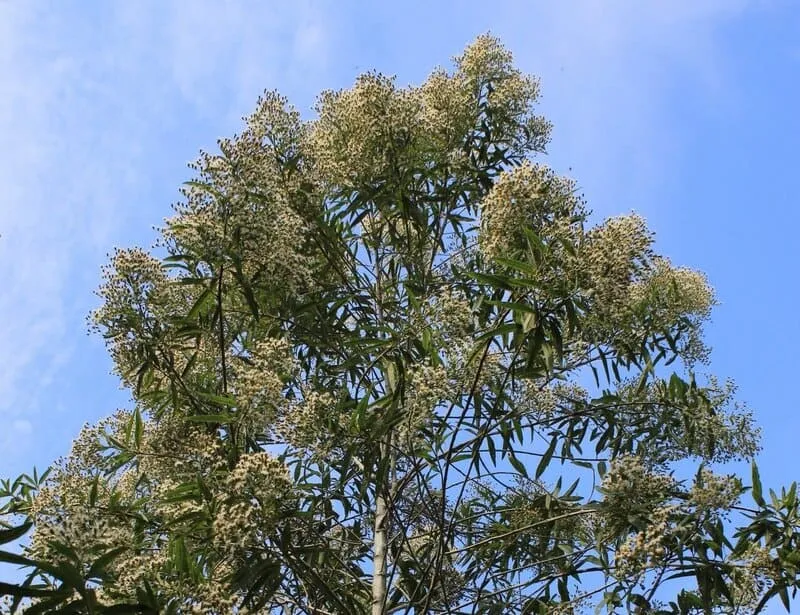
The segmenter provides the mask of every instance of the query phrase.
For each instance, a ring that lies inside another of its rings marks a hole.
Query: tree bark
[[[388,544],[387,537],[388,511],[387,490],[380,486],[376,499],[374,530],[372,593],[372,615],[382,615],[386,598],[387,586],[387,548]]]

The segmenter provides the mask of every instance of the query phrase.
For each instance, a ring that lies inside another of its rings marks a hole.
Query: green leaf
[[[33,524],[32,522],[26,522],[19,526],[10,529],[0,530],[0,544],[5,544],[13,541],[23,536],[32,528]]]
[[[195,391],[193,393],[195,397],[213,404],[228,407],[235,407],[237,402],[235,398],[229,395],[222,395],[201,391]]]
[[[18,585],[11,584],[4,582],[0,582],[0,595],[5,595],[23,598],[31,597],[35,598],[48,597],[52,597],[65,598],[71,595],[71,591],[58,591],[41,587]]]
[[[234,422],[237,418],[235,414],[225,413],[227,414],[215,414],[193,415],[186,417],[186,420],[190,422],[201,423],[224,424]]]
[[[547,468],[554,454],[558,441],[558,434],[552,436],[552,438],[548,448],[542,456],[536,468],[535,478],[540,478]]]
[[[752,496],[755,502],[760,506],[765,506],[765,501],[762,492],[762,485],[758,468],[754,460],[751,465],[752,469]]]
[[[522,476],[526,478],[528,477],[527,470],[524,464],[517,458],[515,454],[511,451],[509,456],[509,460],[511,464]]]
[[[88,578],[95,578],[104,573],[106,567],[120,555],[128,550],[128,547],[118,547],[120,548],[113,549],[102,555],[93,562],[87,574]]]
[[[21,555],[4,551],[0,551],[0,562],[4,562],[6,563],[29,567],[37,567],[37,562]]]

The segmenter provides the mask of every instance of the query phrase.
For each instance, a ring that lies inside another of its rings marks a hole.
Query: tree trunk
[[[388,504],[386,494],[386,489],[380,488],[376,500],[374,532],[373,574],[372,583],[372,615],[382,615],[385,602],[387,589],[387,544]]]

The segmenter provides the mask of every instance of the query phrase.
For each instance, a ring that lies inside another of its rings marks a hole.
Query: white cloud
[[[327,32],[335,19],[311,0],[301,0],[288,4],[263,3],[248,1],[197,0],[190,3],[176,1],[170,2],[126,3],[115,5],[118,19],[134,47],[146,55],[142,59],[151,65],[165,67],[164,76],[203,117],[218,122],[221,109],[238,115],[225,118],[230,122],[238,122],[239,116],[251,108],[257,96],[265,88],[309,83],[324,69],[328,53]]]
[[[0,204],[0,350],[4,363],[0,375],[0,422],[12,428],[0,431],[0,449],[13,455],[23,453],[33,430],[63,403],[56,391],[66,389],[80,366],[87,361],[103,364],[98,344],[85,341],[83,319],[93,302],[91,290],[99,281],[99,267],[114,244],[147,240],[150,226],[167,214],[180,180],[160,168],[190,160],[201,145],[212,145],[214,137],[238,128],[238,117],[249,111],[259,91],[290,74],[313,74],[326,58],[324,20],[309,3],[298,2],[279,12],[266,3],[200,1],[188,3],[173,1],[81,5],[79,10],[40,3],[0,2],[0,185],[4,186]],[[67,399],[69,422],[76,423],[114,408],[89,408]],[[195,132],[190,143],[175,138],[204,122],[212,126]],[[60,421],[50,421],[47,429],[69,429]]]

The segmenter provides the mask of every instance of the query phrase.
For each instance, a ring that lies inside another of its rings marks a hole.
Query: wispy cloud
[[[238,118],[249,110],[260,90],[295,75],[313,75],[324,66],[326,41],[323,15],[308,3],[298,1],[290,9],[277,11],[267,3],[191,2],[178,1],[55,6],[42,3],[0,2],[0,185],[4,186],[0,202],[0,329],[0,449],[5,460],[33,455],[32,442],[46,448],[87,419],[114,409],[87,407],[85,399],[70,399],[80,379],[101,391],[113,391],[113,382],[101,379],[106,366],[101,348],[84,337],[84,317],[94,302],[90,291],[98,282],[100,265],[113,245],[149,240],[148,229],[164,215],[175,196],[181,165],[193,157],[199,145],[213,145],[213,138],[237,128]],[[54,450],[37,453],[46,460]]]

